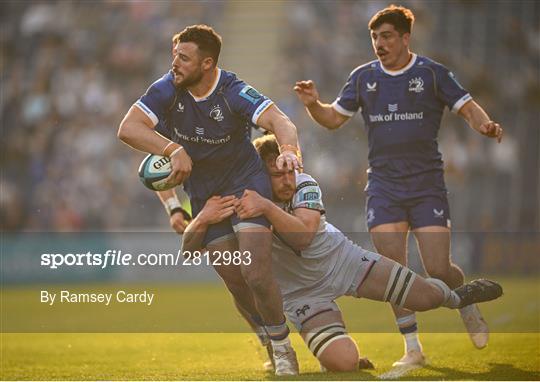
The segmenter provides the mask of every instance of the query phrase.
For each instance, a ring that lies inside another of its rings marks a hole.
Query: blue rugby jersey
[[[472,99],[468,92],[459,84],[452,73],[442,65],[428,58],[413,54],[410,62],[406,67],[398,71],[392,72],[385,69],[378,60],[366,64],[357,68],[352,72],[333,105],[337,112],[350,117],[360,109],[367,129],[369,148],[369,179],[367,191],[383,190],[401,193],[415,193],[434,189],[445,190],[442,157],[438,149],[437,137],[445,106],[457,113],[464,104]]]
[[[145,94],[135,103],[153,122],[158,132],[183,146],[193,161],[194,165],[190,176],[184,183],[184,187],[190,198],[206,199],[213,195],[240,191],[250,176],[263,169],[263,165],[250,140],[251,127],[256,125],[259,117],[273,102],[230,72],[219,69],[219,73],[217,81],[206,97],[200,98],[194,96],[187,90],[174,85],[174,76],[171,71],[152,84]]]

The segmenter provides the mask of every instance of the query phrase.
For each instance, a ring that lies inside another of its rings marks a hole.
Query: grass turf
[[[245,332],[244,325],[236,314],[222,286],[212,285],[187,285],[161,286],[158,293],[166,300],[167,293],[192,308],[169,312],[165,319],[192,323],[200,318],[203,326],[189,326],[194,331],[219,321],[224,332],[238,327],[242,333],[1,333],[1,380],[246,380],[275,379],[272,374],[265,373],[261,368],[265,353],[253,335]],[[540,380],[539,291],[538,279],[504,279],[505,295],[501,300],[483,305],[482,310],[493,331],[489,346],[481,351],[474,349],[465,333],[436,333],[437,328],[462,331],[458,315],[445,309],[419,314],[420,330],[433,333],[423,333],[421,337],[429,363],[428,367],[408,373],[405,379],[466,380]],[[369,357],[378,368],[374,371],[351,373],[319,374],[317,362],[296,333],[291,336],[298,354],[302,374],[297,378],[284,378],[307,380],[370,380],[389,370],[391,363],[401,356],[403,344],[400,335],[394,332],[392,314],[385,304],[348,298],[339,301],[353,337],[359,345],[360,353]],[[35,289],[20,288],[2,290],[3,318],[7,309],[29,293],[35,297]],[[157,306],[152,315],[166,314],[165,306]],[[83,312],[82,318],[73,315],[72,319],[88,319],[89,312]],[[190,301],[200,301],[204,303],[190,306]],[[30,318],[18,316],[20,322]],[[2,326],[6,330],[5,319]]]

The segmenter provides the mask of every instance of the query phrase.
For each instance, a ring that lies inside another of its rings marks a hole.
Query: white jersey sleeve
[[[324,214],[324,207],[322,199],[322,192],[317,182],[310,175],[303,173],[299,173],[296,177],[296,191],[291,204],[292,210],[299,208],[304,208],[317,210]]]

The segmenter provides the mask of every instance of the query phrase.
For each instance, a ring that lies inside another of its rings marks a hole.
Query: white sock
[[[275,349],[276,346],[290,346],[290,342],[289,337],[284,338],[286,339],[278,340],[271,340],[272,345]]]
[[[405,352],[406,353],[412,350],[422,351],[422,347],[419,340],[418,333],[419,332],[415,332],[411,333],[404,334]]]
[[[452,290],[448,287],[449,286],[440,279],[432,278],[427,278],[426,281],[439,288],[443,292],[445,301],[440,305],[449,308],[454,309],[458,308],[461,302],[461,298]]]
[[[411,350],[422,351],[422,347],[419,340],[417,328],[416,317],[415,312],[407,316],[400,317],[396,320],[398,327],[404,338],[405,352],[406,353]]]
[[[463,316],[467,315],[474,312],[474,304],[463,307],[464,308],[459,309],[460,314]]]
[[[455,309],[459,307],[461,302],[461,298],[452,290],[451,292],[450,290],[450,295],[448,299],[443,305],[444,306],[451,309]]]

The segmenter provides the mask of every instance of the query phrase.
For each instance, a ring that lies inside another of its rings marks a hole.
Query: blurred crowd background
[[[224,36],[220,67],[235,72],[273,99],[298,126],[307,171],[320,180],[330,220],[346,232],[366,231],[364,213],[367,160],[367,137],[359,114],[339,131],[328,132],[312,123],[291,89],[297,79],[315,79],[324,102],[332,102],[354,67],[374,59],[367,28],[369,17],[390,3],[380,1],[194,2],[136,1],[1,1],[0,5],[2,61],[0,113],[2,133],[0,196],[3,230],[78,231],[169,230],[168,219],[157,198],[138,181],[137,166],[144,155],[126,147],[115,137],[120,120],[136,99],[170,67],[171,36],[190,24],[207,23]],[[505,138],[500,146],[470,130],[460,118],[446,112],[439,140],[445,162],[454,231],[539,232],[540,224],[540,2],[523,0],[519,1],[404,1],[400,4],[411,7],[417,18],[412,37],[412,50],[446,64],[490,115],[505,127]]]

